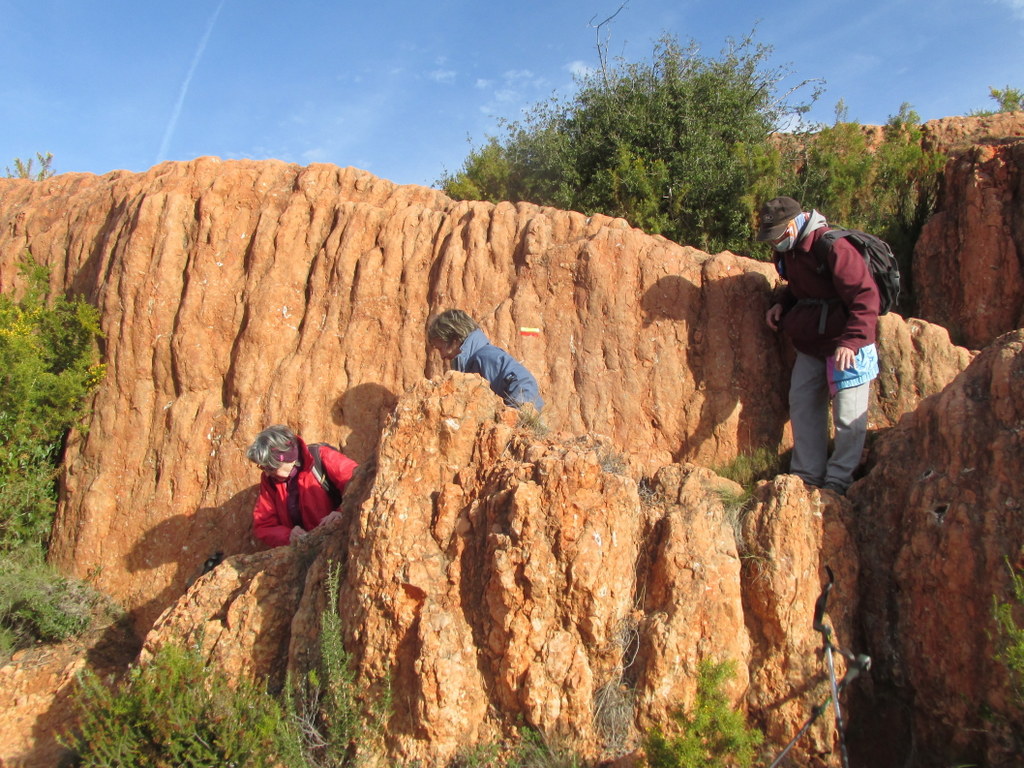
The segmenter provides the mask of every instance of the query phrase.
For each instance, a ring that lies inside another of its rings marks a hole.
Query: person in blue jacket
[[[536,379],[525,367],[504,350],[491,344],[487,337],[472,318],[461,309],[449,309],[432,319],[428,327],[428,341],[444,360],[449,361],[453,370],[481,375],[489,382],[492,390],[510,406],[519,408],[530,403],[539,413],[543,405]]]

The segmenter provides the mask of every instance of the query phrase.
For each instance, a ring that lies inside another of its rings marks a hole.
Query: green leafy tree
[[[441,179],[442,188],[455,197],[473,196],[490,200],[523,200],[586,212],[621,216],[643,229],[712,251],[725,248],[749,250],[752,209],[748,189],[749,160],[781,124],[809,108],[775,95],[788,71],[767,65],[772,48],[755,43],[753,33],[738,42],[731,40],[718,58],[703,57],[695,43],[683,48],[674,37],[664,36],[655,46],[651,62],[631,63],[619,60],[577,80],[577,92],[566,101],[552,100],[536,106],[522,122],[507,124],[503,139],[491,138],[484,147],[471,153],[459,174]]]
[[[53,176],[52,161],[53,157],[52,153],[36,153],[36,158],[30,158],[26,161],[19,158],[14,158],[14,168],[6,167],[6,174],[8,178],[17,178],[41,181]],[[39,162],[38,170],[32,168],[35,160]]]

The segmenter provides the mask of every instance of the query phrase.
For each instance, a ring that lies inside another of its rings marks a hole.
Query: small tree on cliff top
[[[36,153],[36,158],[39,162],[39,170],[33,170],[34,159],[30,158],[26,161],[19,158],[14,159],[14,169],[8,166],[6,169],[6,174],[8,178],[15,178],[28,179],[36,181],[42,181],[54,175],[51,165],[53,157],[52,153]]]

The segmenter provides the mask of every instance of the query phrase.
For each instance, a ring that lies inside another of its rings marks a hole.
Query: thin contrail
[[[218,17],[226,1],[220,0],[217,7],[208,21],[205,31],[194,56],[191,65],[183,82],[169,122],[166,128],[160,147],[156,163],[162,162],[166,157],[169,145],[174,133],[192,79],[204,52]]]

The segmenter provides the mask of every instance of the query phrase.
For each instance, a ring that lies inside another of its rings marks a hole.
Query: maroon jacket
[[[875,342],[880,300],[877,287],[861,253],[846,239],[836,240],[827,260],[828,268],[821,271],[819,258],[812,250],[814,242],[826,231],[827,227],[814,230],[790,250],[780,254],[782,265],[780,271],[788,282],[776,298],[783,308],[781,327],[790,337],[796,350],[820,358],[826,358],[834,353],[837,346],[842,345],[856,352]],[[798,303],[801,299],[829,299],[824,333],[820,332],[822,304]]]
[[[272,479],[263,472],[259,494],[253,512],[253,534],[269,548],[288,544],[293,524],[290,519],[287,507],[287,483],[283,480]],[[300,467],[298,475],[301,527],[307,531],[314,529],[333,510],[330,498],[312,473],[312,457],[304,441],[298,437]],[[357,466],[356,462],[334,449],[323,445],[320,452],[324,470],[339,491],[343,491]]]

